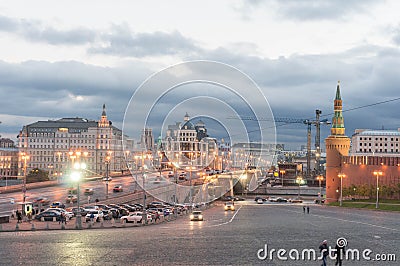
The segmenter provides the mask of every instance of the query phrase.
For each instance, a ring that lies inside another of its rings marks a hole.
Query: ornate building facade
[[[20,154],[19,159],[19,171],[18,175],[21,177],[32,169],[37,168],[47,171],[52,179],[66,176],[74,161],[84,161],[87,165],[86,176],[100,175],[104,175],[106,170],[106,164],[108,164],[110,172],[121,172],[128,169],[125,161],[124,146],[126,151],[131,151],[133,146],[133,141],[128,138],[123,136],[121,130],[113,126],[111,121],[107,118],[105,105],[104,104],[101,116],[99,121],[90,120],[82,118],[64,118],[57,120],[40,121],[24,126],[20,132],[18,138],[18,146]]]

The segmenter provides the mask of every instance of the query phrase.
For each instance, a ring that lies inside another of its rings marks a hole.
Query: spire
[[[103,108],[100,121],[98,122],[98,126],[101,127],[108,127],[110,126],[110,122],[108,121],[106,113],[106,109],[105,104],[103,104]]]
[[[340,91],[340,81],[338,81],[335,100],[334,101],[334,117],[332,118],[332,122],[331,135],[338,136],[336,135],[343,136],[345,135],[344,119],[342,113],[342,101]]]
[[[104,102],[103,107],[102,116],[106,116],[104,117],[108,116],[106,114],[106,109],[105,104]]]
[[[184,117],[184,121],[189,121],[190,119],[190,117],[186,111],[186,113]]]
[[[338,81],[336,93],[336,98],[334,99],[338,100],[341,100],[340,89],[340,81]]]

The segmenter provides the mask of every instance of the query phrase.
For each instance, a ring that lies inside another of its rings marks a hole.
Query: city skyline
[[[37,4],[16,1],[11,4],[0,6],[0,28],[4,48],[0,53],[0,88],[2,92],[0,118],[0,135],[15,139],[22,126],[39,120],[56,119],[64,117],[80,117],[98,120],[98,108],[105,102],[108,107],[109,119],[121,128],[124,113],[130,97],[146,78],[170,65],[192,60],[207,59],[231,65],[249,75],[260,88],[268,101],[275,117],[302,118],[314,118],[315,109],[321,109],[323,118],[330,118],[337,80],[341,80],[341,86],[344,111],[357,107],[397,98],[398,70],[400,35],[400,20],[395,12],[400,4],[395,1],[347,1],[343,2],[297,1],[250,1],[226,1],[218,2],[204,1],[200,4],[189,4],[179,0],[171,3],[153,2],[136,4],[121,1],[117,6],[105,2],[67,3],[55,4],[50,1],[41,1]],[[397,129],[400,123],[395,111],[397,100],[386,104],[345,112],[345,124],[349,137],[357,128],[384,129]],[[277,126],[277,143],[286,143],[289,148],[297,148],[306,143],[306,126],[302,125]],[[329,127],[322,126],[321,140],[329,135]],[[196,110],[185,110],[195,117]],[[205,13],[208,20],[203,20]]]

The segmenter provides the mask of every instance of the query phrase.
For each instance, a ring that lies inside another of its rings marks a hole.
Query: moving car
[[[284,198],[278,197],[276,200],[276,202],[288,202],[288,200]]]
[[[234,211],[235,209],[233,202],[226,202],[224,205],[224,210],[227,211],[229,210]]]
[[[66,203],[73,203],[77,202],[77,196],[75,195],[71,195],[73,194],[69,195],[66,197]]]
[[[190,220],[193,221],[203,221],[204,218],[203,217],[202,211],[193,211],[193,212],[190,216]]]
[[[48,198],[42,197],[37,197],[37,198],[33,200],[33,202],[34,206],[38,206],[39,204],[43,206],[48,205],[50,204],[50,200]]]
[[[94,193],[94,192],[93,188],[86,188],[84,191],[84,195],[93,195]]]
[[[262,198],[258,198],[260,199],[257,199],[256,203],[257,201],[257,204],[263,204],[264,202]]]
[[[113,192],[123,192],[123,189],[121,185],[116,185],[115,187],[114,185]]]

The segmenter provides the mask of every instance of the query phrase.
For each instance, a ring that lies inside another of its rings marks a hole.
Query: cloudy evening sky
[[[340,80],[344,110],[398,98],[400,82],[400,1],[346,0],[329,1],[321,0],[212,1],[173,1],[0,1],[0,122],[0,135],[15,139],[22,126],[39,120],[78,116],[93,119],[99,119],[102,104],[106,103],[109,119],[121,129],[125,110],[130,98],[137,87],[152,74],[170,65],[193,60],[211,60],[228,64],[244,72],[256,82],[268,100],[275,117],[300,118],[314,118],[316,108],[330,119],[337,82]],[[347,136],[351,135],[355,128],[398,129],[400,121],[397,111],[400,101],[391,102],[344,113]],[[302,125],[287,125],[278,127],[277,141],[293,148],[306,143],[306,127]],[[324,127],[321,138],[328,137],[329,127]]]

